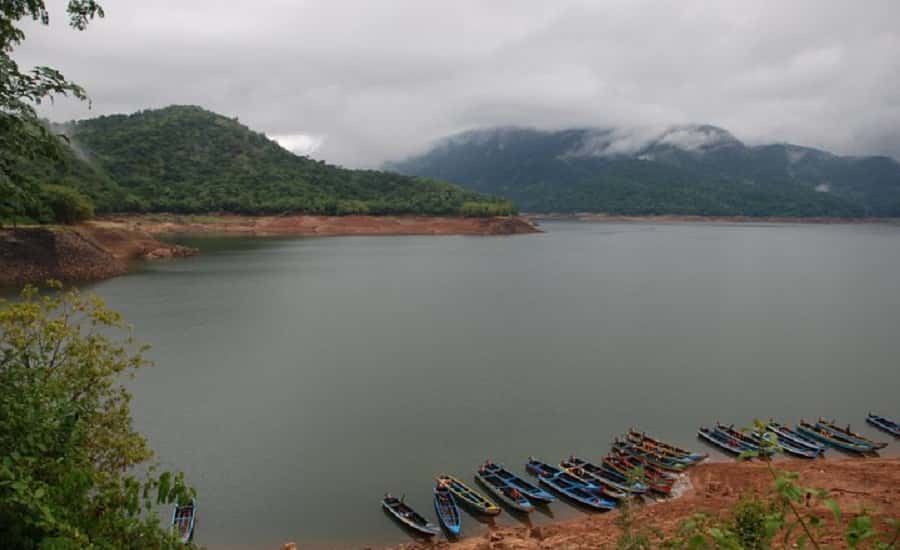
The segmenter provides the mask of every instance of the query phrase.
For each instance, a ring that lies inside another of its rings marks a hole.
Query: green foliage
[[[614,522],[620,528],[621,533],[616,542],[616,550],[649,550],[657,547],[656,542],[662,539],[662,535],[650,525],[645,524],[637,525],[635,519],[633,509],[635,505],[633,497],[630,493],[630,488],[645,478],[643,468],[634,468],[627,473],[625,486],[628,490],[628,497],[619,503],[619,514]]]
[[[551,133],[525,129],[488,130],[455,137],[420,156],[387,166],[402,173],[420,175],[460,184],[472,190],[506,197],[526,212],[600,212],[628,215],[782,216],[789,217],[833,216],[839,217],[900,216],[900,164],[886,157],[842,158],[817,150],[788,145],[749,147],[732,138],[705,150],[683,150],[657,141],[630,155],[593,154],[585,148],[608,137],[602,130],[565,130]]]
[[[75,189],[60,185],[45,184],[40,187],[40,203],[48,208],[52,214],[53,221],[66,224],[72,224],[92,218],[94,214],[94,207],[91,200]]]
[[[42,296],[28,287],[17,302],[0,302],[0,518],[0,547],[28,550],[42,548],[154,549],[178,547],[173,536],[161,527],[153,507],[193,496],[180,474],[157,473],[147,441],[132,428],[130,397],[120,380],[145,364],[144,348],[136,345],[118,313],[107,310],[98,297],[83,297],[76,291],[53,291]],[[148,472],[137,478],[136,470]]]
[[[732,511],[732,517],[729,525],[741,547],[746,550],[765,550],[769,548],[778,526],[782,520],[781,512],[777,509],[773,511],[768,504],[757,498],[742,498]]]
[[[188,214],[222,212],[249,214],[305,213],[335,215],[368,214],[412,214],[486,216],[514,214],[511,203],[434,180],[370,170],[349,170],[296,155],[234,120],[197,107],[175,106],[128,115],[106,116],[70,124],[65,130],[72,140],[66,156],[56,163],[32,164],[25,168],[35,179],[58,182],[77,188],[96,202],[98,212],[166,212]]]
[[[78,85],[68,80],[56,69],[40,66],[24,73],[12,58],[11,53],[26,37],[18,24],[21,19],[32,19],[45,25],[49,24],[49,14],[43,0],[13,0],[0,2],[0,219],[21,216],[26,208],[37,199],[39,188],[37,183],[20,170],[22,163],[45,163],[62,155],[59,142],[38,119],[34,106],[56,95],[70,95],[82,100],[86,99],[85,91]],[[83,30],[92,18],[104,16],[101,6],[93,0],[69,0],[67,7],[70,25],[77,30]]]

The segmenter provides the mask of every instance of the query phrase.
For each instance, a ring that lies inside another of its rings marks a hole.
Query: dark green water
[[[156,365],[134,381],[136,423],[148,435],[166,466],[184,470],[201,494],[197,541],[212,548],[273,547],[292,539],[305,548],[401,542],[407,538],[378,508],[384,491],[406,493],[408,502],[433,519],[430,494],[432,476],[445,471],[467,479],[487,456],[519,469],[529,453],[553,461],[573,451],[598,458],[614,435],[632,424],[679,443],[701,448],[693,435],[698,425],[718,420],[741,423],[769,415],[788,421],[828,414],[876,436],[862,421],[868,409],[898,418],[900,378],[900,226],[860,226],[579,224],[545,223],[546,234],[509,237],[361,237],[264,240],[228,238],[193,241],[204,253],[192,259],[148,264],[141,272],[92,286],[135,325],[138,336],[152,345]],[[579,513],[558,503],[551,508],[557,518]],[[471,533],[484,527],[466,515],[463,530]],[[515,522],[505,513],[497,522]]]

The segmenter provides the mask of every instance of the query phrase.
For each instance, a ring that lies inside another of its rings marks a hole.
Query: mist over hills
[[[570,212],[585,211],[632,215],[674,214],[697,215],[887,217],[900,216],[900,163],[888,157],[841,157],[822,150],[790,144],[748,146],[724,129],[709,125],[683,125],[661,129],[579,128],[551,131],[514,127],[493,128],[470,131],[447,137],[422,154],[399,162],[387,163],[385,167],[405,174],[431,177],[455,183],[472,190],[506,197],[527,212]]]

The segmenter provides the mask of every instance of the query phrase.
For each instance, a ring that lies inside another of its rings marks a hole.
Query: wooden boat
[[[693,452],[662,441],[632,428],[629,431],[626,436],[629,442],[644,448],[649,448],[665,455],[681,458],[692,464],[696,464],[706,459],[710,455],[703,453]]]
[[[684,462],[660,455],[660,454],[637,447],[625,441],[617,440],[613,443],[613,449],[625,454],[629,454],[642,459],[646,463],[660,469],[675,473],[681,473],[688,467]]]
[[[717,422],[715,430],[738,441],[741,445],[745,447],[745,451],[755,452],[763,456],[771,456],[775,451],[770,448],[760,446],[761,442],[751,437],[749,433],[745,433],[737,429],[732,425],[725,425]]]
[[[386,494],[382,501],[382,507],[393,517],[406,527],[419,534],[428,537],[436,536],[439,532],[439,528],[435,525],[431,523],[403,502],[403,500]]]
[[[830,432],[816,425],[801,420],[796,429],[803,435],[814,439],[835,448],[852,453],[863,454],[868,454],[875,451],[870,445],[863,445],[851,442],[838,438]]]
[[[849,424],[845,428],[839,427],[835,421],[829,421],[819,417],[817,425],[832,433],[839,438],[844,439],[850,442],[871,446],[875,451],[887,447],[888,443],[874,441],[850,430]]]
[[[540,482],[575,502],[595,510],[606,511],[613,509],[616,505],[615,501],[598,496],[596,490],[576,481],[578,478],[559,469],[530,457],[526,466],[527,470],[537,476]]]
[[[593,492],[601,492],[601,487],[590,480],[576,475],[563,469],[556,467],[538,460],[533,457],[529,457],[525,470],[540,478],[545,477],[559,477],[564,480],[575,485],[580,485]]]
[[[612,474],[609,470],[604,467],[580,458],[575,455],[571,455],[568,460],[561,462],[561,466],[565,468],[580,468],[590,475],[594,482],[612,490],[626,494],[639,495],[646,493],[648,488],[644,483],[637,481],[628,486],[628,481],[621,476]]]
[[[774,433],[778,436],[780,441],[785,440],[789,441],[794,446],[804,448],[815,451],[820,454],[825,453],[825,446],[811,439],[806,437],[794,430],[781,424],[770,420],[766,427],[767,431]]]
[[[437,479],[438,484],[442,484],[448,488],[455,498],[456,502],[468,508],[472,511],[480,514],[489,515],[496,515],[502,512],[500,508],[486,497],[469,487],[453,476],[447,475],[440,475]]]
[[[590,470],[583,465],[591,463],[577,459],[577,462],[570,459],[560,461],[560,467],[566,471],[580,478],[585,479],[590,481],[599,487],[598,493],[608,498],[615,500],[622,500],[628,498],[629,494],[628,490],[621,486],[616,487],[617,483],[608,480],[604,477],[596,474],[598,470],[602,472],[602,468],[592,464]]]
[[[661,495],[668,496],[671,492],[674,480],[666,474],[647,465],[637,458],[627,455],[622,455],[614,452],[603,459],[603,467],[607,469],[611,475],[621,483],[626,483],[631,477],[631,472],[639,468],[643,473],[643,477],[642,482],[647,485],[650,490]]]
[[[896,437],[900,437],[900,424],[892,421],[884,417],[869,412],[867,416],[866,421],[872,425]]]
[[[518,512],[529,513],[534,510],[534,506],[528,499],[525,494],[515,488],[508,485],[505,481],[495,474],[479,469],[475,476],[477,481],[502,502]]]
[[[497,476],[504,480],[508,485],[517,489],[521,492],[525,494],[528,499],[534,503],[551,503],[557,499],[553,495],[528,481],[505,469],[502,465],[496,464],[490,461],[486,461],[482,468],[487,472]]]
[[[817,458],[821,452],[809,448],[800,446],[774,432],[770,432],[766,431],[770,438],[774,438],[780,450],[787,454],[802,458],[813,459]],[[767,443],[764,439],[764,434],[759,432],[749,432],[749,436],[760,445]]]
[[[750,450],[739,440],[719,430],[709,428],[701,426],[698,431],[698,437],[718,448],[730,454],[739,455]]]
[[[451,492],[443,485],[437,484],[433,490],[433,500],[436,513],[440,523],[451,536],[458,537],[461,531],[461,521],[460,512],[454,500]]]
[[[193,537],[196,520],[196,499],[192,498],[188,504],[180,505],[176,505],[173,511],[172,520],[172,528],[181,543],[187,543],[191,541]]]

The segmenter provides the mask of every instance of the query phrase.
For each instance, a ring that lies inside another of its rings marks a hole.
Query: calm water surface
[[[851,423],[873,436],[862,420],[869,409],[897,417],[900,376],[900,226],[689,225],[544,223],[545,235],[505,237],[355,237],[258,240],[237,238],[192,240],[204,253],[192,259],[147,264],[141,272],[92,286],[135,325],[157,364],[134,381],[136,423],[150,438],[165,466],[184,470],[201,494],[197,541],[212,548],[271,548],[292,539],[306,548],[401,542],[408,538],[379,511],[382,492],[406,493],[408,502],[433,519],[430,495],[432,476],[445,471],[467,479],[487,456],[518,469],[530,453],[554,461],[573,451],[599,458],[614,435],[632,424],[694,448],[696,426],[718,420],[739,423],[770,416],[790,421],[825,414]],[[557,518],[581,513],[558,503],[551,508]],[[463,531],[474,532],[485,527],[466,515]],[[517,521],[505,513],[497,522]]]

